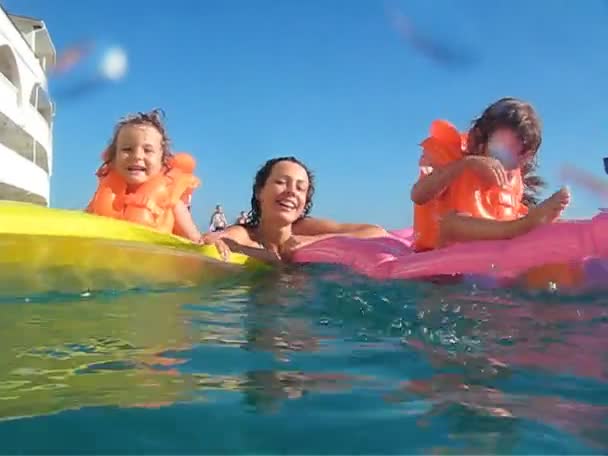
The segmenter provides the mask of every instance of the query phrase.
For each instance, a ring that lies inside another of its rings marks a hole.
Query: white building
[[[48,206],[50,193],[50,178],[52,169],[53,137],[52,131],[54,107],[49,97],[46,72],[55,63],[56,51],[43,21],[21,16],[9,15],[0,6],[0,199],[8,200],[25,201]]]

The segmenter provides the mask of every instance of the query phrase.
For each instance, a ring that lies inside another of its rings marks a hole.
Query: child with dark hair
[[[570,194],[566,189],[561,189],[544,201],[538,204],[538,193],[545,183],[536,174],[536,157],[542,141],[540,119],[530,104],[514,98],[503,98],[486,108],[480,117],[474,120],[471,128],[467,134],[460,134],[454,126],[445,121],[435,121],[431,128],[431,135],[422,143],[423,151],[420,161],[420,177],[411,190],[411,198],[414,203],[414,244],[417,251],[431,250],[450,243],[477,240],[509,239],[524,234],[540,224],[554,222],[569,203]]]

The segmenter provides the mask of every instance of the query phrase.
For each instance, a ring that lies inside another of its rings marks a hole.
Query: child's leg
[[[488,219],[482,219],[455,213],[447,214],[440,223],[440,247],[451,243],[481,240],[494,240],[511,239],[526,233],[539,225],[555,221],[569,203],[570,194],[566,189],[562,189],[530,210],[528,215],[520,219],[512,221],[499,221]]]
[[[457,242],[464,242],[480,240],[497,240],[510,239],[526,233],[531,230],[534,226],[531,219],[527,217],[512,221],[499,221],[488,219],[477,218],[466,215],[456,213],[452,213],[445,216],[440,223],[440,247]]]

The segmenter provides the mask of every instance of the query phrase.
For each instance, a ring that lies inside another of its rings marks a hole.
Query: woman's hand
[[[232,253],[227,241],[231,241],[229,240],[225,240],[221,238],[219,238],[214,243],[217,250],[220,255],[224,261],[228,261],[230,257],[231,253]]]
[[[228,261],[231,253],[232,253],[229,244],[232,241],[229,239],[224,239],[219,236],[219,234],[211,233],[204,233],[201,237],[198,244],[211,245],[215,245],[218,252],[224,261]]]
[[[199,240],[199,244],[203,244],[207,245],[214,244],[216,240],[222,237],[223,232],[207,232],[202,234]]]

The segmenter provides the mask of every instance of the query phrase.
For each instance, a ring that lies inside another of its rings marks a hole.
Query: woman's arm
[[[310,236],[333,235],[341,235],[360,238],[368,238],[385,236],[388,234],[385,229],[378,225],[364,224],[339,223],[332,220],[320,219],[311,217],[307,217],[294,223],[292,230],[295,235]]]
[[[203,238],[203,242],[207,244],[215,244],[221,256],[227,261],[231,252],[240,253],[264,262],[277,263],[281,263],[281,258],[275,253],[259,247],[251,238],[248,231],[244,226],[238,225],[233,225],[216,234],[206,235]]]
[[[228,247],[229,251],[224,251],[220,245],[218,249],[222,255],[227,260],[230,252],[240,253],[264,262],[277,264],[278,263],[282,263],[281,257],[277,254],[271,251],[262,248],[243,245],[236,242],[229,238],[223,237],[216,241],[216,245],[223,242]]]

